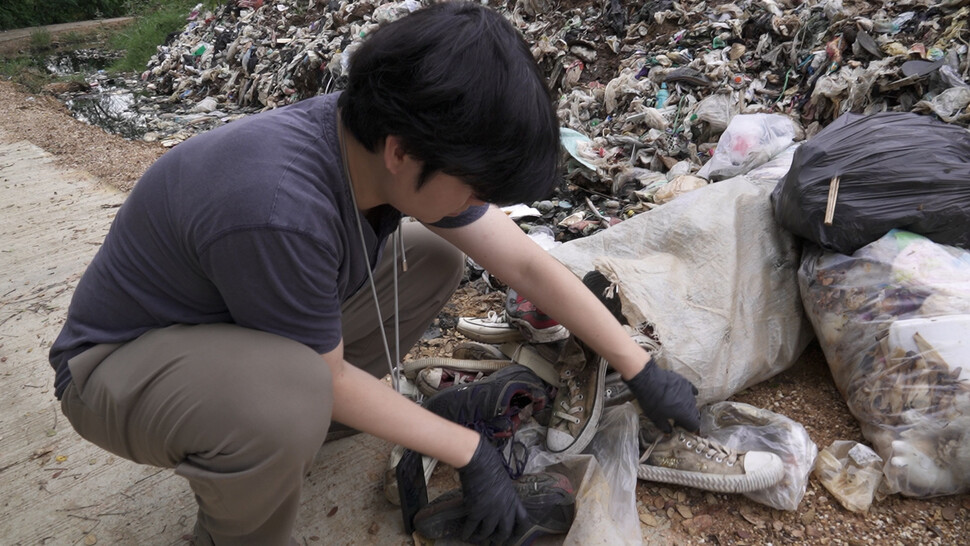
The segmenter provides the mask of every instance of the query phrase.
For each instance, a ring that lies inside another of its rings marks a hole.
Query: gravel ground
[[[813,476],[796,512],[771,509],[740,496],[715,494],[686,488],[639,482],[637,490],[640,519],[649,536],[662,530],[667,544],[966,544],[970,533],[970,494],[923,500],[892,496],[874,504],[866,515],[846,511]],[[128,191],[141,173],[166,150],[157,143],[131,142],[74,120],[63,105],[52,97],[25,95],[8,82],[0,81],[0,129],[5,139],[28,140],[52,153],[63,165],[85,171],[106,183]],[[803,424],[820,450],[835,440],[865,441],[837,390],[818,345],[813,343],[790,370],[740,393],[731,399],[778,412]],[[444,337],[421,342],[408,356],[448,355],[459,338],[452,328],[458,316],[479,316],[502,305],[501,293],[485,294],[481,280],[464,284],[447,305],[438,321]]]

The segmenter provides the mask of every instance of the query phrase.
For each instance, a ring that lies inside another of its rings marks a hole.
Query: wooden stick
[[[836,175],[831,179],[830,184],[824,220],[824,224],[828,226],[832,225],[833,221],[835,207],[839,188],[840,176]]]

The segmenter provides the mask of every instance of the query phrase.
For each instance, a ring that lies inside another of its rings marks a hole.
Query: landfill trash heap
[[[885,2],[757,0],[728,3],[658,0],[641,3],[526,0],[487,2],[520,29],[548,80],[563,126],[588,137],[569,160],[559,198],[537,203],[542,222],[565,227],[560,239],[584,236],[658,205],[656,191],[676,176],[693,176],[713,154],[720,134],[736,114],[767,113],[786,114],[799,126],[799,138],[809,138],[841,114],[910,111],[929,114],[965,128],[970,120],[967,0]],[[352,52],[377,28],[431,2],[426,1],[231,0],[211,12],[199,6],[189,14],[186,28],[161,46],[140,77],[154,92],[193,111],[243,113],[271,109],[341,88]],[[561,223],[587,206],[593,221]],[[707,181],[690,180],[690,189]]]

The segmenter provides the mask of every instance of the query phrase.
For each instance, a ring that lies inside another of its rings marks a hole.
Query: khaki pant
[[[118,345],[97,345],[68,362],[74,378],[62,397],[62,409],[80,436],[113,453],[139,463],[175,469],[175,473],[188,479],[199,506],[197,529],[203,542],[210,538],[217,544],[285,544],[289,541],[299,505],[303,478],[331,427],[332,399],[330,371],[318,354],[306,346],[282,337],[229,324],[177,325],[148,332],[133,341]],[[402,225],[409,271],[401,272],[388,245],[375,277],[393,359],[394,310],[392,266],[399,268],[399,301],[402,355],[411,348],[450,297],[461,277],[464,259],[458,251],[418,223]],[[343,306],[343,330],[346,360],[381,378],[388,369],[369,282]]]

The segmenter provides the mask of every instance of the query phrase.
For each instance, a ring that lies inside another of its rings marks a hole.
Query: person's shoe
[[[515,290],[510,288],[507,292],[505,304],[505,314],[509,323],[518,328],[526,339],[533,343],[549,343],[565,339],[569,336],[569,332],[563,326],[537,308],[534,304],[518,294]]]
[[[556,366],[559,371],[561,384],[554,402],[546,439],[547,449],[554,453],[579,453],[589,444],[596,432],[604,404],[606,361],[590,349],[574,336],[570,336],[563,348]]]
[[[521,423],[533,417],[540,419],[543,413],[548,413],[549,395],[546,384],[530,370],[523,366],[514,364],[501,369],[482,379],[471,383],[448,387],[427,399],[424,403],[425,408],[447,419],[480,432],[495,447],[501,449],[514,435]],[[512,467],[524,466],[525,460],[510,463],[509,473],[515,477],[521,474],[521,469]],[[513,448],[513,459],[517,455]]]
[[[773,453],[762,451],[737,452],[711,439],[703,438],[678,427],[668,434],[664,434],[645,417],[641,417],[640,442],[644,450],[638,469],[638,478],[649,481],[681,485],[722,493],[742,493],[764,489],[777,483],[784,477],[785,471],[781,458]]]
[[[575,492],[567,477],[561,474],[550,472],[524,475],[515,482],[516,490],[529,515],[529,524],[518,526],[507,544],[518,545],[530,544],[537,539],[545,535],[563,534],[569,531],[575,515]],[[460,539],[465,519],[461,491],[453,490],[435,499],[416,514],[414,520],[415,529],[424,537],[432,540],[451,539]]]
[[[400,505],[399,488],[396,473],[397,467],[404,453],[405,447],[398,445],[393,446],[383,477],[383,489],[385,497],[388,501],[395,505]],[[429,480],[437,464],[437,459],[423,455],[422,460],[426,483]]]

